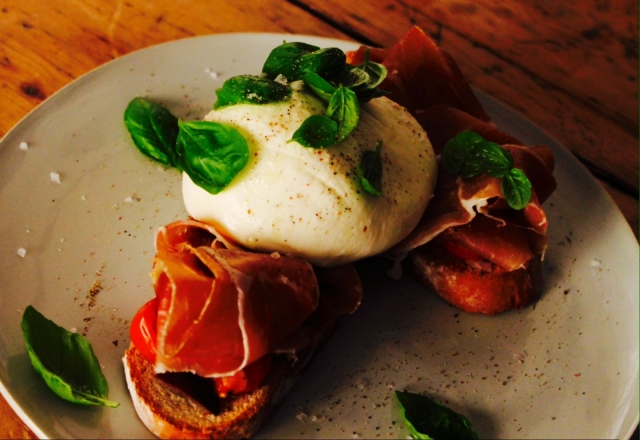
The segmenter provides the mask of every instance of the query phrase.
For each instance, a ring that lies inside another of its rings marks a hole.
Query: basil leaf
[[[262,72],[272,79],[276,78],[280,74],[286,77],[289,82],[302,78],[302,76],[296,78],[299,74],[300,68],[299,64],[301,58],[304,54],[311,53],[320,49],[319,47],[300,42],[285,43],[273,49],[270,53],[262,68]]]
[[[362,64],[353,66],[352,71],[358,71],[366,74],[367,80],[365,84],[350,84],[349,87],[360,87],[363,85],[370,88],[376,87],[380,85],[387,75],[387,68],[382,64],[370,61],[369,50],[366,50],[364,54],[364,60]]]
[[[495,143],[487,141],[478,134],[466,131],[459,134],[446,143],[440,158],[443,167],[451,173],[463,177],[474,177],[483,173],[501,179],[501,189],[510,207],[517,210],[523,209],[529,202],[532,192],[532,185],[524,172],[514,167],[514,159],[510,152],[504,149]]]
[[[217,100],[212,108],[217,109],[232,105],[245,103],[252,104],[266,104],[276,102],[286,101],[291,97],[292,91],[291,87],[266,78],[261,78],[250,75],[240,75],[230,78],[224,82],[222,87],[216,90]]]
[[[383,167],[380,150],[381,152],[382,141],[377,142],[376,151],[368,150],[363,152],[360,163],[357,168],[357,172],[362,186],[365,191],[375,196],[382,196],[382,179]]]
[[[296,42],[294,43],[286,43],[277,47],[271,52],[263,66],[262,72],[269,78],[273,79],[281,74],[290,82],[302,79],[306,73],[316,73],[326,79],[330,80],[344,74],[347,65],[345,52],[337,48],[329,48],[321,49],[317,47],[303,43]]]
[[[324,101],[328,103],[335,92],[336,88],[316,73],[306,73],[303,79],[306,85],[310,87],[314,94]]]
[[[532,184],[522,170],[513,167],[510,172],[503,177],[501,184],[501,189],[510,207],[516,210],[524,209],[528,204],[531,198],[532,192]]]
[[[42,377],[51,390],[60,397],[71,402],[86,405],[95,405],[106,406],[115,408],[120,404],[108,400],[108,384],[103,374],[99,363],[90,345],[82,335],[70,332],[46,318],[30,305],[25,309],[22,319],[21,326],[27,349],[33,367]]]
[[[369,56],[369,52],[367,49],[363,63],[357,66],[351,67],[345,77],[340,79],[341,84],[351,89],[356,93],[360,102],[365,103],[375,98],[387,95],[388,92],[377,88],[387,76],[387,70],[384,65],[370,61]]]
[[[482,168],[483,163],[477,159],[474,148],[485,140],[476,133],[466,131],[457,135],[446,143],[441,156],[442,164],[446,170],[455,175],[466,177],[473,177],[479,175],[484,171]]]
[[[128,105],[124,114],[124,121],[135,145],[143,154],[156,161],[169,166],[178,166],[175,152],[175,145],[178,134],[178,120],[170,111],[158,104],[143,98],[135,98]]]
[[[428,439],[432,438],[436,440],[445,439],[478,439],[478,435],[474,431],[470,422],[464,415],[457,413],[425,396],[413,393],[407,392],[396,391],[396,396],[401,406],[401,414],[413,437],[419,439]]]
[[[495,143],[485,141],[474,145],[473,152],[474,159],[479,163],[482,170],[491,176],[501,178],[513,168],[514,162],[512,155],[497,144]]]
[[[316,73],[322,77],[330,80],[343,74],[346,69],[346,54],[341,50],[337,48],[325,48],[314,52],[302,55],[299,61],[299,75],[294,79],[302,79],[306,73]]]
[[[246,165],[249,157],[249,148],[247,142],[240,132],[230,125],[207,121],[179,122],[180,131],[177,142],[177,146],[182,168],[196,184],[212,194],[216,194],[223,190]]]
[[[337,129],[335,143],[339,142],[349,135],[357,125],[360,113],[360,109],[357,97],[354,92],[347,88],[339,86],[333,94],[329,102],[327,112],[327,116],[337,123]]]
[[[324,148],[335,144],[335,140],[338,132],[338,123],[327,116],[321,115],[312,115],[305,120],[293,135],[292,140],[297,142],[306,147],[317,148]]]

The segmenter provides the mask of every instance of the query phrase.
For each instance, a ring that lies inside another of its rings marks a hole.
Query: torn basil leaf
[[[91,346],[82,335],[70,332],[46,318],[33,307],[29,306],[25,309],[22,319],[21,326],[27,349],[33,367],[43,378],[50,389],[61,398],[78,404],[117,407],[118,403],[108,400],[108,385],[100,366]]]
[[[178,134],[178,120],[169,110],[158,104],[144,98],[135,98],[128,105],[124,114],[125,125],[130,134],[135,145],[141,152],[150,158],[165,165],[176,167],[177,161],[175,150],[175,145]]]
[[[465,178],[474,177],[484,173],[502,180],[501,186],[504,197],[511,208],[518,210],[522,209],[529,203],[531,196],[531,183],[523,171],[514,167],[514,159],[510,152],[495,143],[487,141],[476,133],[466,131],[460,133],[446,143],[440,158],[443,167],[452,174]]]
[[[330,118],[324,115],[312,115],[305,120],[293,135],[292,140],[297,142],[305,147],[316,148],[324,148],[332,145],[336,143],[336,138],[338,131],[338,124]]]
[[[407,392],[396,391],[396,396],[401,406],[401,413],[405,422],[407,425],[413,438],[418,439],[433,439],[437,440],[446,439],[478,439],[478,436],[473,429],[471,423],[464,415],[457,413],[425,396],[413,393]]]
[[[179,155],[181,167],[194,183],[212,194],[217,194],[232,182],[233,178],[248,164],[249,152],[248,143],[241,133],[231,125],[208,121],[179,122],[180,131],[177,141],[177,150]]]
[[[381,153],[382,141],[378,141],[375,151],[369,150],[363,152],[360,163],[357,168],[357,172],[362,186],[365,191],[375,196],[382,196],[382,179],[383,167]]]
[[[267,104],[277,102],[286,101],[291,97],[292,91],[291,87],[266,78],[262,78],[250,75],[240,75],[230,78],[224,82],[222,87],[216,90],[217,99],[213,108],[217,109],[231,105],[248,103],[249,104]]]

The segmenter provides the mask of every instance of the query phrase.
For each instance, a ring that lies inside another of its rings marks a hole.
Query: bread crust
[[[543,284],[542,258],[538,257],[527,262],[522,268],[509,272],[485,260],[482,264],[472,264],[448,252],[436,241],[432,241],[410,252],[408,259],[409,270],[427,287],[447,301],[466,312],[493,315],[512,309],[520,309],[536,302],[541,295]]]
[[[257,432],[271,417],[290,390],[304,369],[337,326],[338,317],[335,321],[325,327],[320,335],[307,346],[294,355],[278,355],[274,357],[270,373],[259,387],[250,393],[228,397],[219,401],[220,411],[215,414],[188,394],[158,377],[153,367],[132,344],[125,352],[123,359],[126,381],[138,416],[148,429],[159,438],[221,439],[248,438]]]

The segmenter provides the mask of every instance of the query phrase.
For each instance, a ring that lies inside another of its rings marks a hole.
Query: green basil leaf
[[[482,170],[491,176],[501,178],[513,168],[514,162],[512,155],[498,144],[486,141],[484,141],[477,144],[475,144],[473,150],[474,160],[479,163]]]
[[[294,79],[302,79],[306,73],[315,73],[328,80],[342,76],[347,67],[346,60],[346,54],[341,50],[337,48],[325,48],[314,52],[302,55],[299,61],[299,76]]]
[[[382,180],[383,166],[381,156],[381,151],[382,141],[379,141],[375,151],[369,150],[363,152],[360,163],[357,168],[357,172],[362,186],[365,191],[375,196],[382,196]]]
[[[143,98],[135,98],[128,105],[124,114],[124,121],[135,145],[142,153],[154,160],[169,166],[177,166],[177,160],[175,150],[175,145],[178,134],[178,120],[170,111],[158,104]]]
[[[107,406],[115,408],[120,404],[108,400],[108,384],[103,374],[99,363],[90,345],[82,335],[70,332],[46,318],[30,305],[25,309],[22,319],[21,326],[27,349],[33,367],[42,377],[51,390],[63,399],[79,404]]]
[[[375,98],[387,95],[388,92],[377,88],[387,76],[387,70],[384,65],[370,61],[369,56],[369,51],[367,50],[362,64],[356,66],[352,66],[344,77],[340,79],[340,83],[354,91],[357,95],[360,102],[365,103]]]
[[[306,85],[309,86],[316,96],[317,96],[323,101],[328,103],[335,92],[336,88],[316,73],[306,73],[303,79]]]
[[[346,87],[339,86],[333,94],[329,102],[327,112],[327,116],[338,124],[337,129],[336,138],[334,143],[338,143],[351,133],[357,125],[360,114],[359,102],[355,93]]]
[[[401,406],[401,414],[410,431],[412,436],[417,439],[478,439],[478,435],[474,431],[470,422],[464,415],[457,413],[425,396],[413,393],[407,392],[396,391],[396,396]]]
[[[444,148],[442,156],[443,164],[448,171],[453,173],[462,177],[473,177],[486,172],[495,177],[501,177],[507,173],[512,169],[514,164],[513,159],[510,153],[502,148],[498,144],[487,141],[478,134],[471,132],[462,132],[449,141]]]
[[[441,162],[445,169],[453,174],[463,177],[473,177],[483,173],[501,179],[501,188],[504,196],[511,208],[518,210],[522,209],[529,203],[532,192],[532,185],[523,171],[514,167],[514,159],[510,152],[504,149],[497,144],[485,140],[479,135],[472,132],[462,132],[449,141],[445,146],[441,155]]]
[[[266,78],[262,78],[250,75],[241,75],[230,78],[224,82],[222,87],[216,90],[217,100],[214,105],[214,109],[218,109],[227,106],[246,103],[251,104],[265,104],[284,101],[288,100],[292,96],[292,91],[291,87]]]
[[[207,121],[194,121],[190,122],[179,122],[180,130],[177,145],[182,168],[196,184],[212,194],[216,194],[223,190],[246,165],[249,157],[249,148],[247,142],[240,132],[230,125]]]
[[[319,47],[300,42],[285,43],[273,49],[270,53],[262,68],[262,72],[272,79],[274,79],[281,73],[289,82],[303,78],[300,74],[300,59],[305,54],[314,52],[320,49]]]
[[[455,175],[466,177],[474,177],[485,171],[482,168],[482,162],[478,161],[474,150],[476,146],[485,141],[482,137],[476,133],[465,131],[457,135],[446,143],[441,156],[442,164],[446,170]]]
[[[532,193],[532,185],[531,183],[523,171],[517,168],[514,168],[502,178],[501,187],[503,193],[510,207],[516,210],[524,209],[530,201]]]
[[[306,73],[316,73],[329,81],[344,74],[347,65],[345,52],[337,48],[329,48],[321,49],[315,46],[310,45],[303,43],[295,42],[293,43],[285,43],[277,47],[271,52],[263,66],[262,72],[269,78],[273,79],[282,74],[290,82],[302,79]]]
[[[297,142],[306,147],[317,148],[324,148],[332,145],[336,143],[336,138],[338,131],[338,126],[337,122],[326,116],[322,115],[312,115],[305,120],[293,135],[292,140]]]

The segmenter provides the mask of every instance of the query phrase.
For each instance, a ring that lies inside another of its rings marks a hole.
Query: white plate
[[[153,295],[148,274],[153,251],[153,232],[156,227],[186,216],[181,200],[179,175],[147,161],[133,148],[121,118],[128,101],[141,94],[160,101],[185,120],[203,117],[214,101],[216,87],[232,75],[258,72],[269,51],[286,39],[352,49],[352,43],[317,38],[269,34],[231,34],[193,38],[152,47],[115,60],[77,80],[40,105],[0,141],[0,389],[15,410],[38,436],[68,438],[147,437],[151,435],[136,418],[124,381],[121,358],[128,343],[128,323],[138,308]],[[535,126],[488,96],[481,97],[496,124],[530,144],[548,143],[556,153],[559,189],[545,205],[550,219],[550,248],[546,260],[546,291],[537,306],[491,318],[460,313],[409,279],[397,282],[373,273],[365,278],[366,291],[362,308],[342,324],[261,436],[269,437],[358,437],[403,438],[407,436],[393,392],[400,389],[426,393],[468,415],[481,437],[580,438],[629,437],[638,422],[638,243],[616,206],[574,157]],[[20,330],[21,313],[29,303],[62,326],[88,334],[111,388],[110,398],[122,404],[116,409],[81,407],[60,400],[51,393],[30,366]],[[93,302],[85,297],[98,281],[101,287]],[[60,173],[60,184],[51,181],[50,172]],[[19,148],[21,141],[29,144],[26,151]],[[19,248],[26,250],[24,258],[16,254]]]

